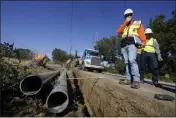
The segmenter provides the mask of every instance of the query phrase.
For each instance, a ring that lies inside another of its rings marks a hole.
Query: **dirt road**
[[[78,79],[78,82],[81,89],[85,97],[85,98],[88,102],[95,117],[96,116],[176,116],[175,111],[176,113],[175,106],[175,101],[161,101],[154,99],[154,95],[155,93],[160,94],[167,94],[173,96],[175,96],[175,94],[171,92],[158,88],[148,84],[143,84],[140,89],[136,90],[137,89],[131,89],[130,86],[126,85],[121,85],[117,82],[119,82],[119,78],[114,76],[101,74],[100,73],[96,73],[81,71],[77,71],[76,76],[81,78],[83,79]]]

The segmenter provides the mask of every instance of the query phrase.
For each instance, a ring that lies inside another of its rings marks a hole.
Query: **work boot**
[[[120,79],[119,84],[126,85],[130,85],[131,82],[130,81],[125,79],[126,80],[121,80]]]
[[[161,88],[163,86],[156,81],[153,81],[154,86],[157,87]]]
[[[140,88],[140,83],[139,82],[135,82],[135,80],[131,86],[131,88],[138,89]]]

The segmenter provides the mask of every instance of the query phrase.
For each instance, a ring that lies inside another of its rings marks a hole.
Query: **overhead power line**
[[[126,9],[126,0],[124,0],[124,9]]]
[[[71,8],[71,17],[70,30],[71,30],[70,33],[70,54],[71,56],[72,48],[72,31],[73,19],[73,0],[72,1],[71,5],[72,3]]]

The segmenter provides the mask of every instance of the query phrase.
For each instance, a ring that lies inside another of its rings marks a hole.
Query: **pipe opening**
[[[31,76],[26,78],[22,81],[21,86],[21,90],[25,93],[29,93],[27,92],[31,93],[36,92],[40,89],[42,85],[42,81],[41,81],[40,77],[36,76]]]
[[[56,92],[52,94],[51,94],[48,100],[48,104],[47,102],[48,106],[48,108],[51,108],[59,106],[66,102],[68,98],[67,97],[63,92]]]

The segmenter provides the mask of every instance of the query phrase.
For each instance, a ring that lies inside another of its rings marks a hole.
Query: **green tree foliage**
[[[153,30],[154,34],[153,33],[154,38],[156,38],[159,43],[161,52],[165,54],[167,54],[168,51],[171,51],[173,56],[169,58],[165,58],[163,62],[160,62],[160,69],[161,75],[176,73],[176,39],[175,41],[176,37],[176,11],[173,11],[172,14],[172,18],[166,20],[165,15],[161,14],[157,16],[153,19],[150,19],[149,27]],[[176,77],[176,74],[175,75]]]
[[[74,57],[72,55],[66,54],[68,53],[60,49],[55,48],[52,52],[52,58],[54,62],[64,62],[69,59],[72,59]]]
[[[104,37],[96,42],[96,46],[95,44],[94,48],[99,51],[100,55],[103,55],[104,56],[104,60],[108,61],[109,62],[115,63],[116,62],[116,58],[115,56],[119,54],[120,54],[120,42],[121,38],[117,36],[111,36],[110,38],[106,38]]]
[[[25,59],[33,59],[31,58],[35,55],[34,54],[31,50],[27,49],[17,48],[14,49],[14,44],[11,44],[4,42],[4,44],[1,44],[1,55],[2,57],[17,58],[20,60]]]
[[[123,60],[117,59],[118,60],[115,65],[116,74],[117,73],[124,75],[125,73],[125,64]]]
[[[35,55],[31,50],[27,49],[17,48],[19,49],[15,49],[14,51],[16,55],[16,58],[25,59],[33,59],[31,58]]]
[[[13,44],[11,44],[4,42],[4,44],[0,44],[1,50],[1,55],[7,57],[13,57],[14,55],[13,50],[14,46],[14,42]]]
[[[164,53],[168,52],[170,49],[175,56],[176,54],[176,39],[175,41],[176,35],[176,13],[174,10],[172,13],[173,17],[167,20],[165,20],[165,15],[161,14],[157,16],[153,19],[150,19],[149,27],[153,30],[154,34],[154,36],[158,41],[159,42],[161,51]]]

